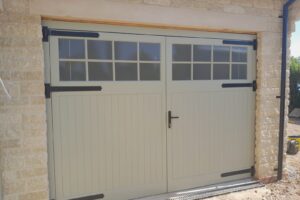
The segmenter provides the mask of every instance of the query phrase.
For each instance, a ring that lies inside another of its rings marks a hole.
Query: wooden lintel
[[[258,33],[249,30],[249,31],[234,30],[228,29],[219,29],[206,27],[188,26],[175,25],[150,23],[130,22],[114,20],[92,19],[81,19],[69,17],[62,17],[46,16],[42,16],[42,20],[59,21],[71,22],[82,23],[90,23],[99,24],[110,25],[129,26],[134,27],[153,28],[164,29],[183,30],[196,31],[217,32],[227,33],[246,34],[255,35]]]

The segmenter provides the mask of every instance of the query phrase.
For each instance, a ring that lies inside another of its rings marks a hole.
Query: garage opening
[[[252,35],[163,30],[68,23],[44,22],[44,44],[46,73],[49,161],[51,192],[51,198],[60,200],[84,197],[88,196],[107,199],[129,199],[247,178],[254,175],[254,146],[256,71],[256,37]]]

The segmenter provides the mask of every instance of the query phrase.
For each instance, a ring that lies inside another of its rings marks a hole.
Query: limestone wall
[[[256,176],[261,179],[267,179],[276,176],[277,159],[279,112],[279,100],[275,97],[279,95],[280,81],[281,49],[281,33],[282,21],[280,17],[283,0],[83,0],[3,0],[3,11],[0,11],[0,75],[4,80],[13,98],[9,101],[0,88],[0,121],[1,169],[4,200],[29,199],[48,199],[47,164],[45,114],[45,104],[43,82],[43,59],[41,37],[41,16],[51,19],[88,21],[98,23],[134,23],[138,24],[182,26],[206,30],[233,32],[245,32],[257,33],[258,39],[257,62],[257,75],[258,87],[256,100],[256,131],[255,166],[257,171]]]
[[[257,75],[258,87],[256,101],[256,131],[255,166],[257,171],[256,176],[261,179],[267,179],[276,176],[277,160],[279,112],[279,100],[275,97],[279,95],[280,81],[281,51],[281,35],[282,19],[280,18],[283,0],[173,0],[104,0],[100,1],[92,0],[85,1],[73,0],[71,4],[68,0],[31,0],[31,12],[37,14],[50,18],[70,20],[76,20],[76,19],[102,22],[106,20],[113,22],[130,22],[163,25],[173,25],[195,27],[205,30],[213,30],[237,32],[256,32],[258,37],[257,64]]]
[[[47,157],[45,105],[43,79],[43,57],[40,26],[41,22],[40,16],[34,16],[29,14],[29,0],[3,0],[3,9],[0,13],[0,76],[3,80],[13,99],[8,99],[0,86],[0,149],[1,155],[0,164],[2,184],[2,194],[4,200],[21,200],[48,199]]]

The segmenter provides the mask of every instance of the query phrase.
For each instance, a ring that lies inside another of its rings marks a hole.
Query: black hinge
[[[253,46],[253,50],[257,50],[257,40],[255,39],[251,41],[252,40],[248,41],[250,40],[231,40],[227,39],[229,40],[223,40],[223,44],[239,45],[249,46]]]
[[[51,93],[54,92],[75,92],[92,91],[101,91],[102,89],[102,87],[100,86],[52,86],[49,84],[45,84],[45,97],[47,98],[51,98]]]
[[[51,96],[51,88],[50,84],[45,84],[45,96],[46,98],[50,98]]]
[[[43,26],[42,29],[43,39],[42,37],[43,42],[48,42],[49,40],[49,36],[51,35],[56,36],[60,36],[77,37],[86,37],[93,38],[97,38],[101,35],[97,32],[86,31],[76,30],[65,30],[53,29],[49,29],[47,26]]]
[[[247,169],[240,170],[229,172],[223,173],[222,172],[221,177],[225,177],[237,175],[248,173],[250,173],[252,177],[255,175],[255,168],[253,165],[251,168]]]
[[[252,166],[251,169],[251,176],[254,177],[255,175],[255,173],[256,171],[254,166]]]
[[[253,50],[257,50],[258,46],[257,39],[254,39],[253,42]]]
[[[252,86],[252,90],[255,91],[257,90],[257,83],[255,79],[252,84],[254,84]]]
[[[44,42],[48,42],[49,32],[49,30],[47,26],[42,26],[42,41]]]
[[[104,198],[104,194],[96,194],[98,195],[93,195],[82,197],[74,198],[68,200],[92,200],[103,199]]]
[[[257,90],[257,84],[255,79],[252,83],[224,83],[222,84],[222,88],[231,88],[246,87],[252,87],[252,90],[255,91]]]

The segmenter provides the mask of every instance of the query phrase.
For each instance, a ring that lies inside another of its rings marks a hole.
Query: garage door
[[[51,198],[60,200],[87,197],[91,199],[128,199],[238,179],[251,176],[254,159],[254,130],[255,94],[253,90],[255,75],[255,52],[249,41],[239,42],[232,40],[217,39],[200,37],[180,37],[155,34],[116,33],[115,31],[75,31],[52,29],[49,33],[49,40],[45,46],[45,53],[50,66],[51,75],[50,82],[46,84],[46,93],[48,105],[49,162],[51,189]]]
[[[169,113],[168,144],[168,188],[170,192],[186,188],[191,188],[220,182],[249,177],[251,173],[251,167],[254,162],[254,130],[255,96],[252,83],[255,78],[255,68],[253,64],[254,56],[252,47],[225,45],[223,40],[180,38],[167,38],[167,109]]]

